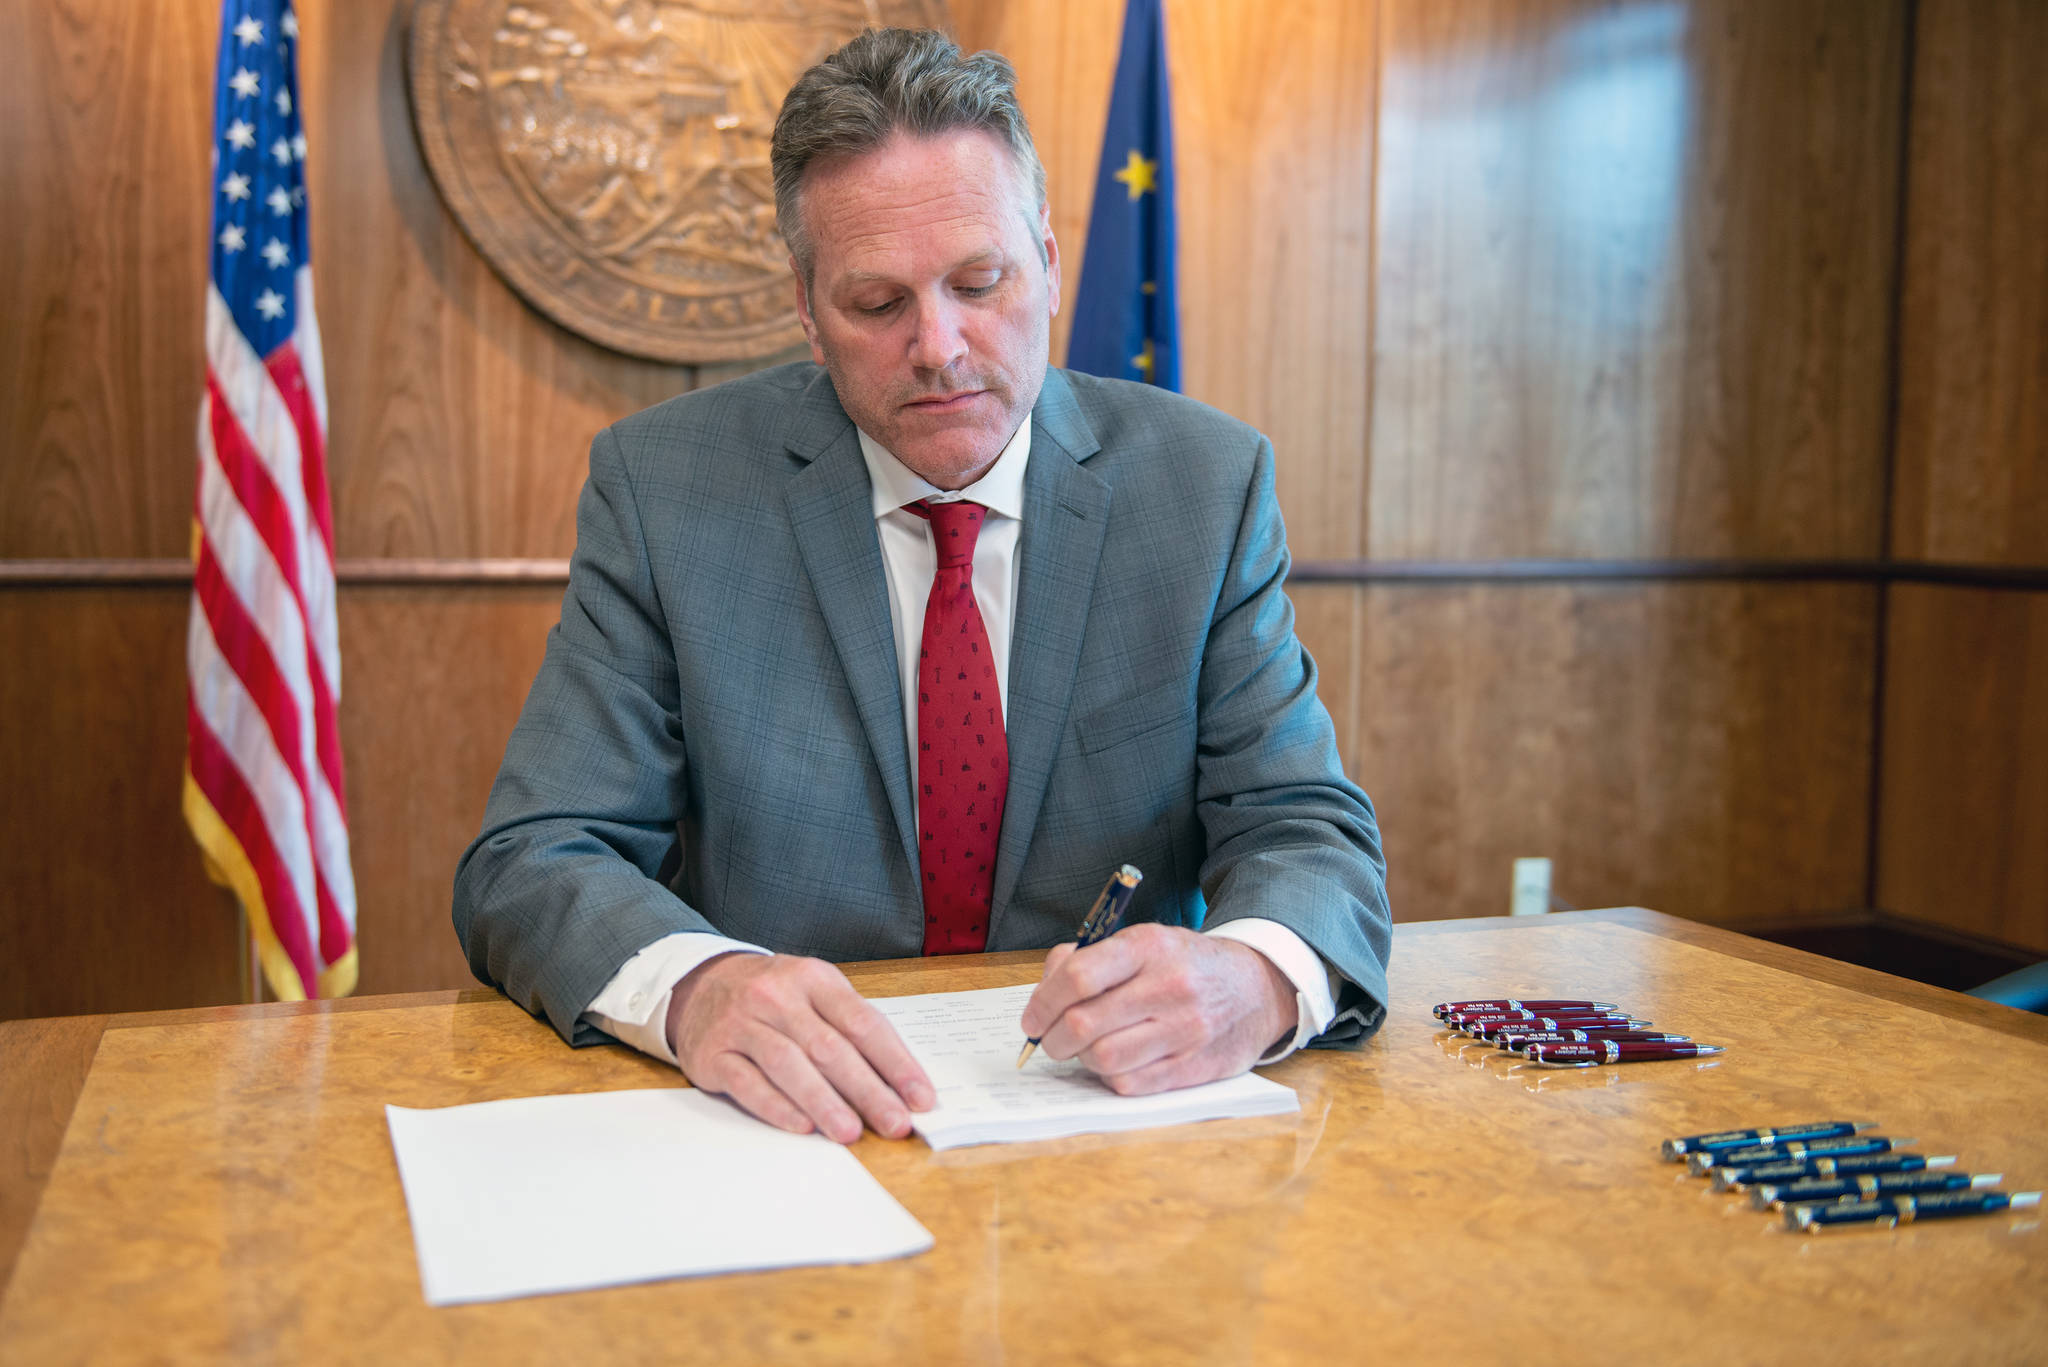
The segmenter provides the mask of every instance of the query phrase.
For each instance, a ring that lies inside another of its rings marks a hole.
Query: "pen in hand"
[[[1111,875],[1078,932],[1077,948],[1085,948],[1111,935],[1119,928],[1122,918],[1143,875],[1133,866],[1125,864]],[[1039,1037],[1028,1038],[1018,1058],[1016,1066],[1020,1070],[1041,1041]]]

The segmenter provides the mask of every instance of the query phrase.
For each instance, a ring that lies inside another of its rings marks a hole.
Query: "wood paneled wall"
[[[0,591],[0,867],[6,870],[0,901],[0,1011],[9,1016],[73,1014],[90,1010],[170,1008],[240,1000],[246,957],[232,900],[209,883],[177,813],[184,751],[185,697],[180,677],[190,586],[106,589],[64,587]]]
[[[2041,832],[2042,737],[1984,782],[1969,759],[2010,737],[2040,678],[2034,597],[1740,577],[1746,562],[1906,557],[2042,564],[2044,299],[2041,10],[2024,0],[1539,0],[1306,0],[1286,6],[1167,0],[1178,132],[1186,388],[1271,433],[1298,561],[1716,560],[1735,567],[1724,582],[1492,581],[1305,583],[1294,594],[1351,770],[1378,800],[1404,920],[1502,911],[1512,856],[1552,854],[1559,894],[1581,904],[1635,902],[1727,923],[1871,901],[1873,783],[1884,791],[1880,885],[1890,906],[2048,948],[2037,873],[2012,842]],[[0,266],[0,575],[0,750],[9,890],[0,903],[0,1016],[226,1001],[242,990],[232,911],[201,875],[177,815],[184,593],[179,583],[31,587],[19,561],[182,558],[189,524],[215,0],[56,0],[0,8],[0,190],[13,210]],[[420,989],[468,980],[447,921],[448,886],[557,608],[560,582],[385,582],[390,561],[566,557],[588,438],[611,418],[735,372],[641,363],[580,341],[526,308],[469,247],[425,176],[404,97],[405,0],[301,0],[316,263],[329,380],[346,685],[342,713],[361,904],[362,991]],[[1085,282],[1084,238],[1121,8],[1094,0],[952,0],[962,41],[1010,54],[1048,171],[1070,282]],[[1958,879],[1913,803],[1945,783],[2014,821],[1965,823],[1979,879]],[[2000,681],[1957,701],[1968,680],[1933,663],[1965,647]],[[1927,718],[1950,718],[1979,749],[1946,742]]]
[[[1552,856],[1561,894],[1611,904],[1685,907],[1694,918],[1736,923],[1778,909],[1853,906],[1865,874],[1875,589],[1860,584],[1570,584],[1314,587],[1296,595],[1363,594],[1353,675],[1332,690],[1353,708],[1346,767],[1372,786],[1391,860],[1398,851],[1397,907],[1407,916],[1504,913],[1512,859],[1535,851]]]
[[[1883,800],[1879,833],[1879,899],[1886,908],[2048,954],[2048,593],[1906,585],[1892,589],[1886,640]]]
[[[2034,0],[1920,0],[1909,161],[1911,195],[1903,281],[1896,496],[1893,503],[1892,552],[1903,559],[2048,566],[2048,236],[2048,8]]]
[[[1383,7],[1369,552],[1388,558],[1869,556],[1878,550],[1904,17],[1900,0],[1810,0],[1767,8],[1737,3],[1587,3],[1582,0],[1388,0]]]
[[[1901,559],[2048,570],[2048,243],[2048,6],[2028,0],[1919,0],[1908,166],[1910,187],[1901,302],[1899,408],[1891,551]],[[1876,899],[1902,914],[1952,925],[2048,954],[2048,590],[1913,586],[1891,591],[1887,617],[1881,813]]]

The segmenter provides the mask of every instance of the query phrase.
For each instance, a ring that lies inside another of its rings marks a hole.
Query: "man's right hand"
[[[896,1139],[910,1134],[910,1111],[930,1110],[936,1098],[931,1082],[890,1024],[834,966],[819,959],[732,952],[704,962],[674,988],[665,1025],[668,1041],[685,1076],[699,1089],[724,1094],[762,1120],[793,1133],[819,1132],[843,1144],[859,1139],[863,1121],[878,1134]]]

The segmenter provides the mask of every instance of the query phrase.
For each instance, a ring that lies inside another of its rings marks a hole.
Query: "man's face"
[[[1047,367],[1049,323],[1060,305],[1059,259],[1048,221],[1002,142],[979,131],[958,131],[927,139],[899,134],[870,153],[812,168],[803,181],[802,214],[814,246],[813,282],[807,298],[799,271],[798,310],[816,360],[827,368],[842,405],[857,424],[911,469],[939,488],[965,488],[991,465],[1036,403]]]

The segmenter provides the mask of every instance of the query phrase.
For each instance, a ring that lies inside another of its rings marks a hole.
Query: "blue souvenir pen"
[[[1786,1141],[1743,1148],[1695,1151],[1685,1156],[1686,1167],[1694,1175],[1704,1175],[1715,1167],[1746,1167],[1776,1162],[1822,1157],[1844,1158],[1859,1155],[1886,1153],[1911,1146],[1916,1140],[1864,1135],[1802,1141]]]
[[[1980,1190],[1997,1186],[2003,1179],[2002,1174],[1972,1174],[1948,1171],[1867,1174],[1838,1178],[1803,1178],[1780,1184],[1757,1184],[1750,1188],[1750,1203],[1758,1209],[1824,1202],[1867,1201],[1894,1195],[1914,1195],[1957,1190]]]
[[[1850,1136],[1877,1128],[1874,1121],[1819,1121],[1783,1126],[1730,1130],[1663,1140],[1661,1152],[1667,1160],[1682,1161],[1691,1152],[1716,1151],[1760,1145]]]
[[[1143,874],[1133,866],[1125,864],[1110,876],[1078,932],[1076,948],[1087,948],[1117,931]],[[1040,1042],[1040,1038],[1029,1038],[1020,1053],[1016,1065],[1020,1070]]]
[[[1955,1155],[1929,1157],[1895,1151],[1847,1157],[1811,1156],[1748,1166],[1716,1167],[1709,1173],[1716,1189],[1725,1191],[1762,1182],[1790,1181],[1810,1177],[1838,1177],[1884,1173],[1916,1172],[1949,1168],[1957,1163]]]
[[[1784,1225],[1790,1229],[1812,1232],[1831,1226],[1867,1223],[1891,1227],[1920,1220],[1994,1213],[2006,1209],[2020,1210],[2039,1206],[2043,1194],[2038,1191],[2008,1194],[1996,1191],[1962,1191],[1915,1196],[1903,1195],[1884,1197],[1864,1202],[1787,1206]]]

